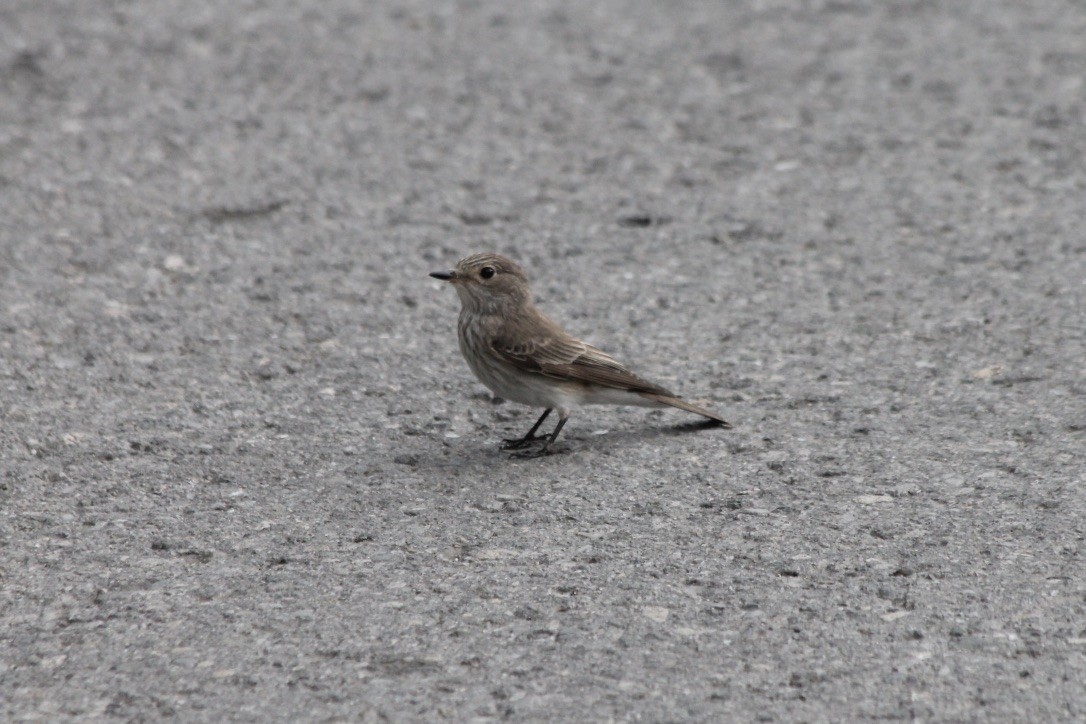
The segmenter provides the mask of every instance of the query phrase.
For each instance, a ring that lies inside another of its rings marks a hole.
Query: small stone
[[[972,375],[975,379],[984,380],[990,379],[1003,371],[1003,365],[998,364],[980,369],[973,372]]]
[[[644,606],[642,610],[643,615],[655,622],[660,623],[664,623],[668,618],[670,614],[670,610],[668,608],[659,606]]]
[[[179,255],[168,255],[163,262],[163,268],[168,271],[175,272],[182,272],[188,270],[188,265],[185,259]]]

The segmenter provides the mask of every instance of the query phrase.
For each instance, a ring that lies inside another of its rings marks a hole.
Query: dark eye
[[[489,266],[485,266],[480,271],[480,276],[484,279],[489,279],[493,277],[496,272],[494,268]]]

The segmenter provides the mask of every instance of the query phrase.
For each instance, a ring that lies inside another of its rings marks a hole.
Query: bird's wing
[[[673,393],[630,372],[627,368],[599,349],[567,335],[546,334],[516,341],[499,337],[491,341],[492,349],[506,361],[521,370],[561,380],[576,381],[635,392],[642,392],[673,397]]]

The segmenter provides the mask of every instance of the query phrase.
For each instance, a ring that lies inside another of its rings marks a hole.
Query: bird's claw
[[[550,447],[554,441],[553,435],[547,434],[522,438],[506,439],[501,446],[501,450],[513,451],[510,457],[521,459],[528,459],[542,457],[557,452]]]
[[[499,449],[506,450],[520,450],[536,444],[542,440],[546,440],[548,436],[533,436],[528,437],[504,439]]]
[[[550,448],[550,441],[543,438],[538,438],[546,441],[541,445],[531,449],[523,449],[512,453],[510,457],[521,459],[532,459],[554,454],[556,451]]]

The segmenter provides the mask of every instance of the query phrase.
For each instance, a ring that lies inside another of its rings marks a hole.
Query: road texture
[[[658,721],[1083,720],[1086,714],[1086,5],[1071,0],[634,2],[62,1],[6,0],[0,21],[0,720],[242,721],[627,720]],[[500,250],[525,265],[544,310],[651,379],[724,412],[736,429],[690,431],[685,413],[591,407],[571,417],[555,456],[511,461],[496,443],[526,430],[539,412],[491,399],[455,348],[456,295],[426,274],[479,250]]]

